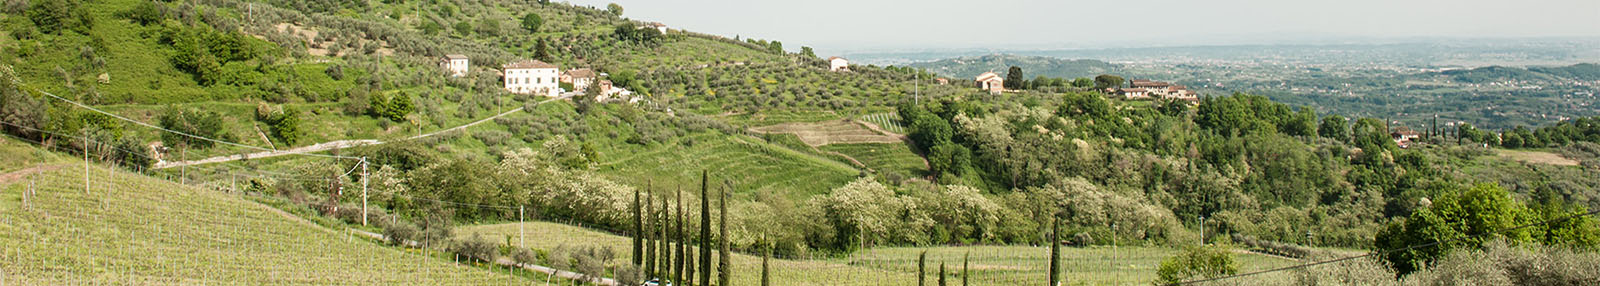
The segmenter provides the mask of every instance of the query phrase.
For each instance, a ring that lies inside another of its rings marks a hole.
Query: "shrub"
[[[1383,260],[1373,257],[1365,257],[1334,263],[1302,268],[1295,271],[1294,276],[1294,285],[1372,285],[1376,286],[1399,285],[1394,273]],[[1323,261],[1337,258],[1329,256],[1313,258],[1309,261]]]
[[[516,262],[522,264],[537,264],[540,260],[538,253],[537,253],[532,250],[524,248],[520,248],[513,251],[511,258]]]
[[[167,129],[208,138],[217,138],[224,141],[235,141],[222,125],[224,121],[221,114],[216,112],[187,109],[169,108],[158,120],[161,127]],[[165,132],[160,135],[163,142],[167,147],[188,146],[198,148],[208,148],[215,144],[211,141],[176,134],[169,132]]]
[[[393,245],[401,245],[406,241],[417,241],[418,239],[419,232],[416,226],[408,222],[402,221],[391,223],[389,223],[383,226],[383,234],[386,239],[388,244]]]
[[[480,234],[474,233],[470,238],[456,241],[450,246],[449,251],[461,257],[486,262],[494,262],[498,257],[497,249],[496,245],[483,238]]]
[[[1204,246],[1202,247],[1188,247],[1176,256],[1170,257],[1162,261],[1157,271],[1159,284],[1174,284],[1194,278],[1206,278],[1237,274],[1239,266],[1231,254],[1225,248],[1213,246]]]

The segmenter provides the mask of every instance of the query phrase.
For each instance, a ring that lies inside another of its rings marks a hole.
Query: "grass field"
[[[1046,281],[1048,249],[1044,247],[1018,246],[952,246],[948,247],[901,247],[879,248],[858,252],[848,257],[810,260],[773,259],[770,267],[775,285],[915,285],[918,253],[928,251],[928,284],[934,284],[939,263],[945,263],[953,286],[958,284],[963,255],[970,254],[970,285],[1039,285]],[[1063,247],[1062,252],[1063,272],[1069,285],[1147,285],[1156,278],[1155,273],[1160,261],[1177,253],[1177,249],[1156,247],[1103,247],[1079,248]],[[524,223],[527,247],[549,250],[562,245],[572,247],[609,246],[619,254],[618,261],[629,261],[631,254],[631,240],[626,237],[569,225],[546,222]],[[760,273],[760,257],[735,254],[733,279],[736,285],[757,285]],[[1236,254],[1242,272],[1293,265],[1298,261],[1255,254]],[[460,227],[457,232],[463,235],[478,233],[495,240],[510,234],[516,242],[518,223]],[[1259,276],[1253,278],[1280,281],[1288,277],[1278,276]]]
[[[457,264],[436,254],[387,247],[323,227],[235,195],[211,191],[96,166],[89,170],[89,189],[85,190],[83,165],[69,162],[42,168],[43,173],[0,182],[0,234],[0,267],[5,281],[22,285],[53,285],[95,283],[126,284],[368,284],[482,285],[531,282],[497,269]],[[31,180],[37,182],[38,189],[23,203],[23,194]]]
[[[691,135],[677,139],[677,143],[646,146],[614,146],[619,149],[601,150],[601,173],[610,175],[620,182],[642,187],[649,183],[659,188],[678,186],[691,187],[699,184],[701,169],[710,170],[715,180],[728,179],[736,192],[768,191],[800,198],[823,193],[832,188],[843,185],[860,173],[845,163],[813,156],[794,150],[765,143],[758,139],[741,136],[731,136],[713,132]]]
[[[1561,166],[1573,166],[1580,165],[1578,161],[1567,158],[1555,153],[1538,151],[1499,149],[1495,149],[1499,156],[1522,162],[1554,165]]]
[[[822,150],[841,153],[859,160],[869,168],[885,174],[894,173],[910,176],[922,176],[928,171],[928,167],[922,157],[913,152],[908,145],[901,143],[891,144],[835,144],[818,147]]]

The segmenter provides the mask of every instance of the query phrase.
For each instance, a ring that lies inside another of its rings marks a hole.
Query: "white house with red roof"
[[[981,89],[986,90],[993,94],[999,94],[1005,90],[1003,83],[1004,83],[1003,77],[991,71],[992,72],[986,72],[977,76],[975,80],[980,88]]]

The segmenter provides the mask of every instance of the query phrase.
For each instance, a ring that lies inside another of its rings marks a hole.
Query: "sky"
[[[827,53],[957,49],[1049,49],[1248,44],[1347,43],[1365,41],[1388,41],[1411,38],[1479,38],[1600,37],[1600,0],[1151,0],[1047,1],[999,0],[962,1],[946,0],[897,1],[883,0],[820,0],[798,1],[734,0],[570,0],[571,4],[601,7],[613,2],[623,5],[625,18],[663,22],[671,27],[712,34],[781,40],[789,50],[809,45],[825,57]]]

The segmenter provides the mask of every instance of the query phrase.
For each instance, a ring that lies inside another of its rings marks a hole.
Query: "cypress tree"
[[[640,217],[643,221],[644,250],[645,259],[641,269],[647,276],[655,276],[657,263],[657,242],[656,232],[658,215],[654,208],[654,197],[653,190],[645,196],[643,211],[644,215],[649,218]]]
[[[1050,248],[1049,275],[1049,285],[1053,286],[1058,285],[1060,281],[1059,272],[1059,261],[1060,257],[1059,248],[1060,243],[1058,239],[1059,225],[1058,219],[1053,217],[1051,221],[1051,231],[1049,237]]]
[[[644,261],[642,257],[644,254],[643,242],[641,239],[643,235],[643,225],[644,221],[643,217],[641,197],[640,198],[641,190],[635,189],[634,197],[632,208],[634,219],[633,229],[631,233],[633,247],[632,251],[631,262],[636,266],[643,266]]]
[[[676,219],[675,228],[673,231],[673,240],[678,243],[675,248],[673,272],[674,273],[672,282],[676,285],[688,285],[683,282],[685,271],[687,270],[685,257],[686,253],[685,246],[684,231],[683,202],[681,188],[680,186],[675,197],[677,201],[676,210]]]
[[[671,258],[669,247],[666,238],[669,221],[668,211],[664,211],[668,206],[665,196],[658,196],[657,201],[660,203],[655,207],[656,213],[655,219],[657,223],[654,230],[655,234],[657,247],[655,248],[656,254],[656,277],[662,277],[667,275],[663,272],[670,272]]]
[[[684,278],[687,282],[683,285],[697,285],[696,275],[698,270],[697,267],[699,263],[694,259],[686,259],[685,262],[686,265],[685,270],[686,274]],[[691,244],[685,244],[686,252],[690,257],[688,258],[695,258],[696,248]]]
[[[938,274],[937,286],[947,286],[946,274],[945,267],[945,263],[941,262]]]
[[[925,286],[926,260],[926,253],[928,252],[924,251],[919,254],[918,262],[917,285],[920,286]]]
[[[700,261],[696,264],[701,268],[699,272],[698,281],[705,283],[710,282],[711,278],[710,273],[712,271],[711,256],[709,250],[713,248],[710,243],[711,233],[710,226],[711,228],[708,184],[709,174],[708,170],[703,170],[702,181],[702,188],[700,197],[701,217],[698,252]]]
[[[719,286],[726,286],[731,285],[731,266],[730,262],[731,258],[731,253],[730,249],[731,245],[727,227],[728,214],[727,211],[727,195],[728,189],[724,187],[719,200],[720,215],[719,224],[720,231],[719,238],[720,245],[719,272]]]

